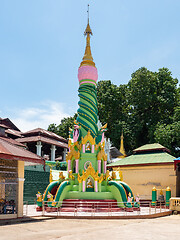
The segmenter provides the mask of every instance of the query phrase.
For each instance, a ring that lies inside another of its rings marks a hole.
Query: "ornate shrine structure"
[[[78,70],[79,90],[79,102],[78,116],[74,123],[74,129],[69,129],[69,143],[68,141],[69,151],[66,158],[67,164],[68,177],[67,179],[60,173],[58,181],[52,181],[48,186],[42,197],[40,193],[37,194],[37,203],[40,208],[42,205],[42,201],[49,201],[48,208],[59,207],[63,204],[63,201],[74,200],[97,200],[106,201],[111,200],[117,202],[118,207],[124,207],[126,202],[128,201],[128,196],[131,196],[131,200],[134,201],[133,194],[130,187],[125,183],[121,181],[122,174],[113,172],[112,174],[106,169],[107,161],[107,156],[104,149],[105,147],[104,133],[107,129],[107,124],[99,128],[98,120],[97,97],[96,83],[98,78],[98,73],[91,53],[90,40],[92,33],[88,20],[87,26],[84,33],[86,37],[86,44],[85,53],[79,68]]]

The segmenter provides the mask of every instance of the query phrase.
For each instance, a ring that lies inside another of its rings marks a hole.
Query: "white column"
[[[36,147],[36,154],[40,156],[41,156],[41,150],[42,146],[41,141],[38,141]]]
[[[67,150],[68,149],[64,148],[63,155],[63,161],[66,161],[66,158]]]
[[[55,153],[56,149],[55,145],[51,145],[51,161],[55,161]]]
[[[106,137],[105,140],[105,152],[107,155],[107,161],[109,164],[110,160],[110,153],[111,143],[109,137],[106,141]]]

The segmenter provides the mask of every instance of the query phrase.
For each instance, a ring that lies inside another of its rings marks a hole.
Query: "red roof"
[[[15,129],[9,129],[5,130],[6,133],[19,137],[21,137],[22,133],[22,132],[14,130]]]
[[[45,130],[41,128],[38,128],[31,130],[21,134],[24,136],[31,136],[44,135],[49,138],[55,139],[61,141],[65,142],[66,144],[67,142],[68,141],[64,138],[52,132]]]
[[[44,164],[44,160],[39,156],[24,149],[24,148],[16,146],[15,145],[8,142],[3,139],[0,139],[0,157],[1,159],[10,160],[17,160],[31,162],[35,163],[39,163]]]
[[[9,118],[3,118],[5,119],[0,118],[0,123],[6,125],[8,128],[13,129],[17,131],[20,131],[11,121]]]
[[[23,144],[19,142],[18,142],[15,140],[11,138],[6,137],[2,136],[4,137],[0,137],[0,139],[2,139],[8,142],[17,146],[24,147],[25,147],[27,146]]]
[[[0,127],[7,129],[9,128],[5,125],[0,123]]]
[[[68,144],[66,143],[51,139],[52,138],[43,137],[45,136],[31,136],[29,137],[25,137],[16,139],[16,141],[20,142],[21,143],[35,142],[40,141],[45,143],[54,145],[60,147],[64,148],[68,148]]]

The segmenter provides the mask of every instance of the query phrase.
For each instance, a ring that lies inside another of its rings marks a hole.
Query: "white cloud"
[[[36,107],[22,109],[18,109],[14,110],[15,112],[12,111],[14,116],[13,118],[10,118],[13,123],[23,132],[34,129],[35,128],[40,128],[47,129],[49,124],[53,123],[58,124],[60,124],[61,119],[62,119],[71,115],[66,112],[69,112],[65,108],[64,104],[56,102],[51,101],[47,101],[47,102],[40,104]]]

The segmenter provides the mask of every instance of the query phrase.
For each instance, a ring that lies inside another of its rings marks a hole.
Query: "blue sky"
[[[180,0],[110,0],[98,0],[94,1],[78,0],[0,0],[0,100],[0,117],[8,117],[23,131],[38,127],[47,128],[50,123],[60,123],[61,118],[73,115],[77,111],[78,93],[78,86],[77,71],[84,53],[85,45],[85,39],[83,35],[87,22],[87,4],[90,3],[90,23],[93,33],[91,40],[91,47],[94,60],[98,69],[99,80],[110,80],[115,84],[125,84],[131,79],[131,74],[139,68],[144,66],[153,71],[157,71],[162,67],[168,67],[172,72],[173,77],[180,79]]]

